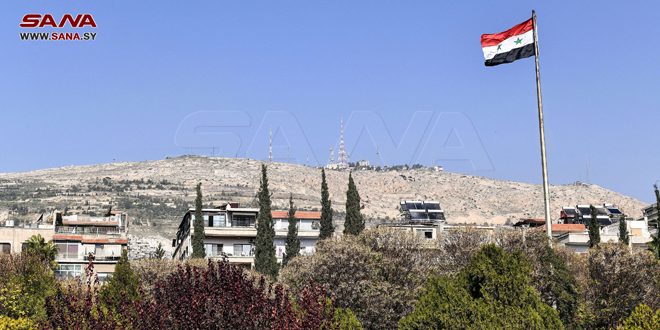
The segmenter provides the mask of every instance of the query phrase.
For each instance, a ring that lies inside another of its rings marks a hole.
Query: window
[[[108,273],[97,273],[97,277],[99,281],[99,282],[104,283],[108,281],[112,276],[112,274]]]
[[[232,227],[254,227],[255,221],[255,216],[253,215],[244,215],[236,214],[232,216]]]
[[[427,239],[432,239],[433,237],[433,230],[423,229],[417,229],[417,235],[418,235]]]
[[[55,272],[57,277],[63,278],[67,278],[78,277],[82,275],[82,269],[81,265],[74,265],[60,264]]]
[[[26,251],[28,247],[28,243],[27,242],[23,242],[21,246],[21,251]]]
[[[221,256],[223,252],[223,244],[205,244],[205,248],[207,256],[212,257],[217,256]]]
[[[95,247],[95,257],[98,259],[105,258],[104,244],[96,244]]]
[[[59,257],[63,259],[78,259],[79,257],[78,251],[79,245],[78,243],[74,242],[64,242],[60,243],[56,243],[57,246],[59,251]]]
[[[11,254],[11,244],[9,243],[0,243],[0,254]]]
[[[252,256],[252,245],[250,244],[234,244],[234,256]]]
[[[209,222],[211,227],[225,227],[225,215],[215,215],[211,217],[210,216]]]

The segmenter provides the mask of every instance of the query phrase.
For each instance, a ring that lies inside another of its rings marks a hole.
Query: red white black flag
[[[535,55],[533,19],[528,20],[519,24],[504,32],[493,34],[483,34],[481,37],[481,44],[485,59],[485,66],[493,66],[506,63],[510,63],[516,60],[533,56]]]

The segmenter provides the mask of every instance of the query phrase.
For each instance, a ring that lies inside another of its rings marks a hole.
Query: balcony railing
[[[56,259],[64,261],[88,261],[88,255],[78,254],[58,254]],[[94,257],[94,261],[117,261],[120,259],[120,255],[106,254],[95,254]]]
[[[115,227],[56,227],[56,233],[61,234],[66,234],[89,235],[102,235],[119,236],[125,234],[125,230],[119,229]]]

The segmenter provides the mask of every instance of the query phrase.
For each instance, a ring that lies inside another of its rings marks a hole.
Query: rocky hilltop
[[[226,201],[235,201],[245,204],[254,204],[259,182],[260,160],[183,156],[154,161],[113,163],[109,164],[55,168],[22,173],[0,173],[0,214],[29,221],[55,208],[91,214],[103,213],[111,206],[129,212],[133,235],[172,237],[183,213],[193,203],[195,183],[202,182],[206,204],[216,205]],[[398,204],[400,200],[439,200],[451,223],[485,223],[499,224],[527,217],[543,218],[542,189],[537,185],[418,168],[386,171],[360,170],[353,172],[364,206],[364,213],[372,222],[398,219]],[[286,209],[288,195],[292,194],[299,208],[313,210],[320,209],[320,169],[297,164],[273,163],[269,165],[269,182],[273,197],[274,208]],[[551,186],[552,215],[558,215],[561,206],[582,203],[614,203],[630,216],[639,217],[644,204],[640,201],[594,185],[572,184]],[[339,220],[343,217],[348,171],[328,170],[327,175],[333,207]]]

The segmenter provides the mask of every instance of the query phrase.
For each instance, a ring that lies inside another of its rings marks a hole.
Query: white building
[[[243,208],[237,203],[229,203],[217,208],[202,209],[204,224],[205,239],[204,240],[206,256],[210,258],[226,258],[231,263],[252,267],[254,263],[254,245],[257,233],[256,222],[259,210],[258,208]],[[320,212],[302,211],[297,211],[295,215],[298,221],[298,236],[301,242],[301,254],[312,254],[315,250],[315,246],[320,230]],[[184,215],[173,243],[175,250],[173,259],[188,259],[192,253],[192,227],[195,210],[191,209]],[[274,243],[278,260],[281,261],[284,255],[286,238],[288,229],[288,211],[272,211],[275,233]]]
[[[648,222],[644,220],[625,220],[629,236],[629,243],[632,247],[645,249],[652,238],[648,228]],[[568,231],[557,237],[559,244],[571,249],[578,253],[586,253],[589,248],[589,235],[588,230],[585,226],[584,230],[576,231]],[[611,225],[600,228],[600,243],[619,243],[619,222]],[[559,225],[552,225],[554,227]]]

